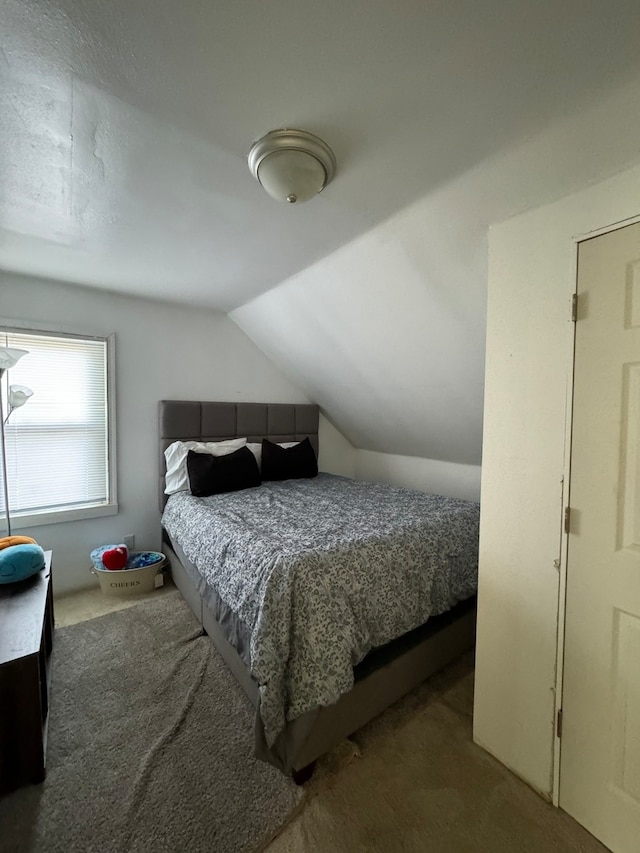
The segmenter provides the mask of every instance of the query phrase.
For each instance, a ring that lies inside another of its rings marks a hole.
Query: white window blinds
[[[0,336],[1,345],[27,350],[28,354],[5,374],[2,389],[5,417],[7,412],[7,390],[10,385],[25,385],[34,392],[26,404],[14,410],[5,424],[9,501],[11,514],[47,513],[104,504],[109,501],[109,454],[107,382],[107,342],[103,339],[82,339],[78,337],[2,330]]]

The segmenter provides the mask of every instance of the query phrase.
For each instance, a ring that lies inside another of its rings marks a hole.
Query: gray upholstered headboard
[[[299,441],[309,437],[317,456],[318,452],[318,438],[319,406],[311,404],[279,404],[183,401],[165,400],[159,402],[159,454],[160,458],[159,505],[163,509],[167,498],[164,494],[164,449],[177,440],[214,441],[244,436],[251,442],[260,442],[264,437],[274,442]]]

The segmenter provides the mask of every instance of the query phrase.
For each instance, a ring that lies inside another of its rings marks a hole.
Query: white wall
[[[356,477],[356,452],[354,448],[321,412],[319,420],[319,446],[318,465],[320,471],[351,477]]]
[[[449,460],[476,466],[480,461],[481,446],[486,258],[486,225],[477,231],[461,213],[453,223],[441,214],[448,204],[463,207],[462,196],[450,191],[415,205],[253,301],[231,312],[230,316],[308,396],[318,402],[336,426],[355,447],[377,452]],[[465,245],[463,253],[456,249],[456,243]]]
[[[307,402],[304,394],[288,381],[232,322],[220,313],[183,308],[157,302],[145,301],[77,287],[0,273],[0,322],[22,321],[52,330],[101,335],[116,333],[117,464],[119,513],[112,517],[34,527],[31,532],[44,548],[53,548],[56,594],[96,583],[89,573],[91,549],[134,532],[138,548],[160,547],[160,530],[157,494],[158,460],[157,429],[157,405],[160,398],[253,401]],[[323,449],[326,465],[339,469],[341,455],[336,462],[331,447],[339,445],[339,437],[334,436],[332,444]]]
[[[357,479],[388,483],[431,493],[478,501],[480,497],[480,480],[481,470],[480,466],[464,465],[414,457],[379,453],[357,449],[355,461],[355,475]]]
[[[354,448],[323,414],[320,414],[319,441],[320,446],[319,463],[320,470],[352,477],[360,480],[387,483],[431,493],[478,501],[480,497],[481,466],[464,465],[414,457],[375,452]]]
[[[490,247],[481,513],[480,572],[474,725],[474,739],[546,796],[552,794],[554,735],[554,701],[560,573],[553,563],[561,557],[562,478],[565,470],[565,428],[567,389],[570,384],[573,328],[570,319],[570,298],[575,289],[575,242],[571,239],[640,213],[640,166],[583,191],[491,228]]]

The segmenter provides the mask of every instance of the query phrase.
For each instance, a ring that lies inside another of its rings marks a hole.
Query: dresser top
[[[0,585],[0,666],[11,661],[38,653],[41,645],[44,617],[50,580],[52,551],[47,551],[45,555],[45,568],[28,579],[14,583]]]

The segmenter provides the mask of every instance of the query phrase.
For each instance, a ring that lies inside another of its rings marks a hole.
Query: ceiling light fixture
[[[274,199],[292,204],[306,201],[321,191],[331,180],[335,174],[336,162],[333,152],[323,140],[313,134],[306,131],[293,129],[281,129],[270,132],[254,143],[249,153],[248,162],[250,170],[266,191]]]

